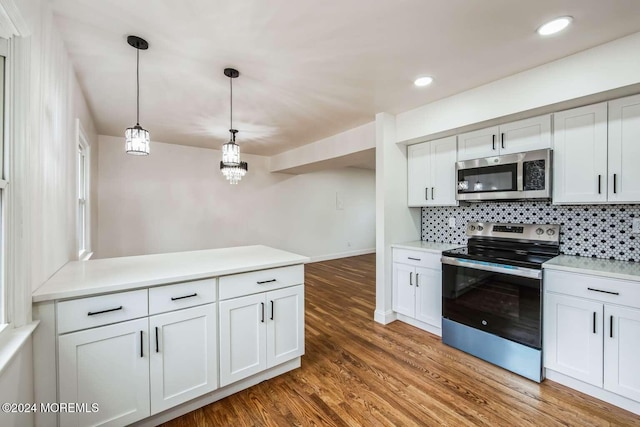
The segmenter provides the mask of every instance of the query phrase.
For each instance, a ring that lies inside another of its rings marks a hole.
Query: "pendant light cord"
[[[233,130],[232,118],[233,116],[233,87],[232,83],[233,79],[231,77],[229,78],[230,84],[230,131]],[[235,133],[232,132],[232,141],[235,142]]]
[[[136,47],[137,57],[136,77],[137,93],[137,125],[139,125],[139,74],[139,55],[140,49]]]

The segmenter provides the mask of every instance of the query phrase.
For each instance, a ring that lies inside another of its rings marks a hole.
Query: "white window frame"
[[[7,285],[7,232],[7,213],[8,199],[6,189],[8,185],[8,155],[7,157],[8,145],[6,142],[8,135],[6,123],[7,119],[7,108],[9,101],[9,97],[7,93],[8,88],[7,69],[8,45],[7,40],[3,39],[0,45],[0,56],[4,58],[3,62],[0,66],[0,83],[2,86],[0,96],[0,130],[0,332],[8,327],[10,322],[10,311],[9,304],[11,293]]]
[[[88,142],[88,139],[79,119],[76,119],[76,140],[78,149],[76,167],[76,198],[77,202],[76,219],[76,236],[78,260],[89,260],[93,254],[91,247],[91,200],[90,196],[91,192],[91,177],[90,170],[91,148]]]

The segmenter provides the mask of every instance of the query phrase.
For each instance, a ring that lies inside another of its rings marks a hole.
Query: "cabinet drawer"
[[[222,300],[286,287],[304,283],[304,266],[302,264],[292,266],[263,270],[252,272],[220,277],[219,280],[219,299]]]
[[[148,296],[147,289],[125,292],[60,302],[56,304],[57,314],[57,329],[59,334],[123,321],[148,316]]]
[[[441,255],[437,254],[420,251],[415,251],[393,248],[393,262],[397,262],[414,266],[441,270]]]
[[[548,291],[586,298],[594,300],[622,305],[631,306],[640,308],[640,283],[616,279],[612,279],[583,274],[559,271],[544,270],[544,287]]]
[[[216,292],[217,278],[193,281],[164,286],[155,287],[149,289],[149,315],[185,308],[213,302],[216,300]]]

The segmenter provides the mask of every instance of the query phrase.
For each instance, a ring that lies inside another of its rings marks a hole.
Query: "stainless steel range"
[[[542,263],[559,254],[560,225],[506,224],[472,222],[467,225],[468,246],[443,252],[442,257],[443,318],[442,323],[442,341],[446,344],[471,354],[538,382],[542,381]]]

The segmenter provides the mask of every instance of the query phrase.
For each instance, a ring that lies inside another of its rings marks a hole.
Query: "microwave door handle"
[[[521,160],[517,162],[517,191],[522,192],[524,189],[524,181],[523,172],[524,168],[523,164],[524,164],[523,160]]]

